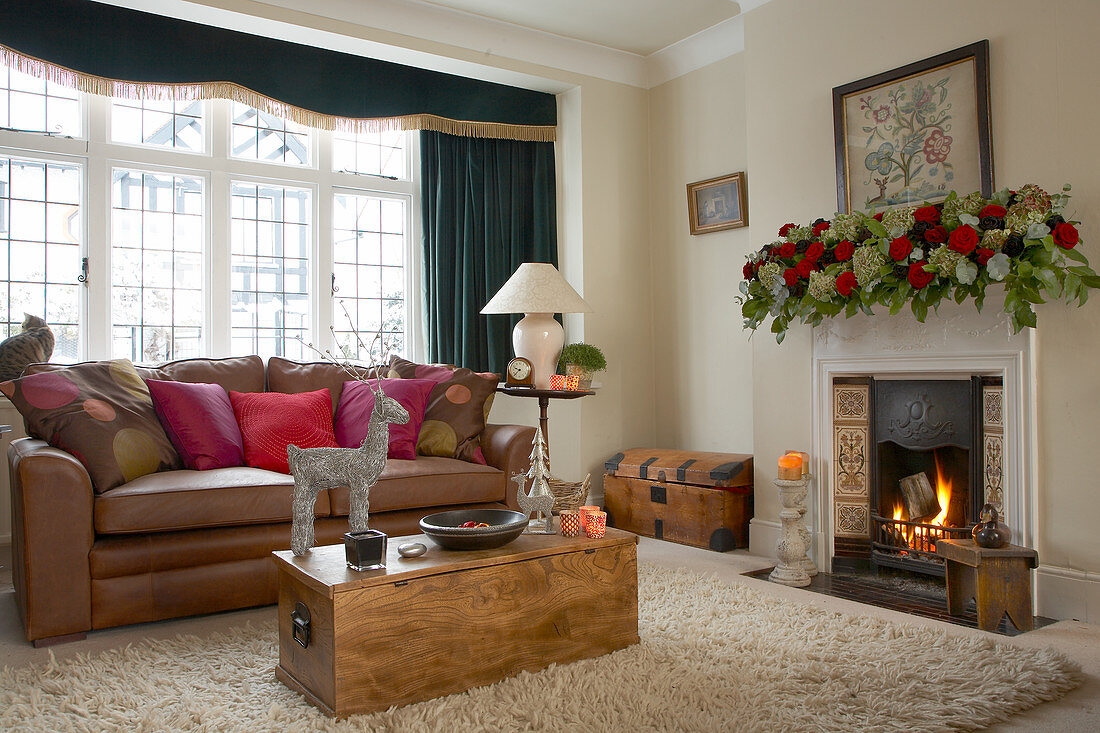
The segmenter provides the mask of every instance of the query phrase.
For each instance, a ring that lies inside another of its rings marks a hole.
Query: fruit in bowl
[[[468,509],[441,512],[427,516],[420,520],[421,531],[434,543],[446,549],[463,550],[478,550],[491,549],[502,546],[514,540],[526,529],[529,520],[528,515],[506,509]]]

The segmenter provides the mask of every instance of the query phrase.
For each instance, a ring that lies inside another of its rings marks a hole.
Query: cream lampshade
[[[590,312],[591,308],[563,277],[553,265],[545,263],[523,263],[482,310],[481,314],[501,314],[524,313],[525,317],[518,322],[513,331],[513,344],[515,355],[524,357],[531,361],[533,368],[533,383],[536,388],[549,389],[549,377],[555,372],[564,342],[564,329],[552,316],[556,313],[573,313]]]

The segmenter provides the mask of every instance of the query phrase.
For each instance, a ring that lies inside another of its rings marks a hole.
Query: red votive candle
[[[581,527],[580,515],[577,511],[569,510],[564,510],[560,512],[560,530],[562,535],[566,537],[578,537]]]
[[[606,528],[606,512],[600,511],[587,513],[585,520],[585,532],[587,537],[597,539],[604,537]]]

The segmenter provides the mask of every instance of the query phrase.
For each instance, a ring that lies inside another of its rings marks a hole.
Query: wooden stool
[[[972,598],[976,598],[978,625],[984,631],[995,631],[1006,611],[1015,628],[1021,631],[1033,630],[1031,569],[1038,567],[1037,552],[1031,549],[1011,544],[999,549],[988,549],[977,546],[972,539],[942,540],[936,541],[936,553],[946,560],[946,573],[948,608],[950,615],[962,615],[967,602]]]

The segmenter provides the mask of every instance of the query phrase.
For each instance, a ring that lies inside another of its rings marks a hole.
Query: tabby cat
[[[12,336],[0,343],[0,382],[18,378],[29,364],[47,362],[52,355],[55,343],[55,337],[50,328],[42,318],[25,313],[21,332]]]

